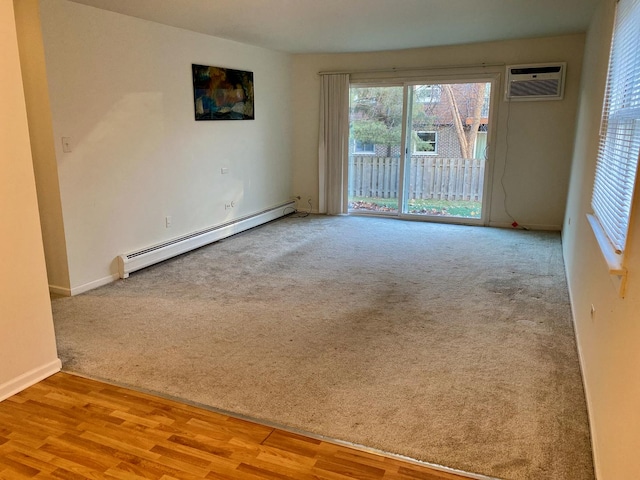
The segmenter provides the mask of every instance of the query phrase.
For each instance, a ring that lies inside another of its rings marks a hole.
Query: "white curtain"
[[[322,81],[320,103],[319,160],[319,212],[334,215],[347,212],[347,201],[345,193],[345,187],[347,179],[348,159],[349,88],[349,74],[326,74],[321,77]]]

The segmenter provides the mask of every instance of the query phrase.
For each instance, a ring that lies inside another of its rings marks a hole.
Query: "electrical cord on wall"
[[[294,216],[297,218],[302,218],[306,217],[310,215],[312,210],[312,202],[310,197],[308,200],[309,210],[305,212],[293,207],[286,207],[283,211],[283,215],[289,215]],[[297,200],[301,200],[301,196],[297,195],[299,196],[292,197]],[[290,212],[286,211],[290,209]]]
[[[288,216],[297,213],[297,209],[293,207],[289,206],[288,206],[283,209],[283,216]]]
[[[504,210],[508,217],[512,220],[512,224],[513,228],[520,228],[524,230],[528,230],[528,228],[519,225],[518,223],[508,210],[507,203],[508,197],[506,188],[504,182],[507,167],[509,144],[509,126],[511,103],[511,99],[508,99],[507,113],[505,133],[505,148],[504,163],[500,181],[503,192],[503,206]]]
[[[310,215],[312,210],[312,202],[310,197],[308,200],[309,208],[309,210],[305,212],[306,211],[301,211],[297,210],[295,211],[300,214],[297,215],[298,218],[302,218],[306,217]]]

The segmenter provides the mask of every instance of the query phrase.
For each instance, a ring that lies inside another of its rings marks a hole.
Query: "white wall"
[[[12,0],[0,0],[0,108],[0,204],[2,211],[2,224],[0,228],[0,263],[2,270],[0,277],[0,400],[60,370],[60,362],[57,357],[38,211],[26,113],[19,59]]]
[[[80,291],[112,280],[117,273],[115,256],[250,214],[289,200],[291,193],[290,57],[284,54],[207,36],[61,0],[40,1],[41,18],[63,215],[71,291]],[[256,121],[194,121],[191,63],[254,71]],[[62,153],[61,137],[71,137],[72,153]],[[172,228],[165,228],[165,216],[172,216]],[[228,202],[235,201],[234,209],[224,210]],[[228,167],[229,174],[221,175],[221,167]]]
[[[640,446],[640,278],[640,211],[636,200],[626,260],[629,273],[626,298],[619,298],[608,273],[607,268],[585,215],[591,212],[590,201],[594,176],[603,96],[615,2],[608,0],[601,3],[593,18],[587,37],[584,68],[569,194],[563,230],[564,253],[591,423],[596,469],[599,480],[640,479],[640,458],[637,453]],[[596,308],[594,319],[590,314],[591,304]]]
[[[409,69],[440,66],[490,64],[513,64],[564,61],[568,62],[565,100],[559,101],[511,103],[508,126],[508,152],[506,146],[507,104],[500,100],[497,124],[498,134],[492,188],[487,192],[491,199],[490,224],[504,226],[513,222],[504,211],[504,197],[500,181],[507,158],[507,168],[504,178],[508,199],[507,208],[520,224],[536,228],[560,229],[563,220],[570,166],[584,41],[584,34],[557,37],[487,43],[457,46],[427,48],[374,53],[298,55],[293,58],[294,147],[293,193],[312,197],[314,206],[318,206],[318,134],[320,71],[346,70],[350,71],[375,70],[388,68]],[[504,65],[486,71],[496,70],[504,73]]]
[[[69,290],[69,275],[64,228],[53,133],[41,30],[39,19],[39,0],[14,0],[14,5],[22,71],[26,101],[37,194],[49,285],[51,290],[61,294]]]

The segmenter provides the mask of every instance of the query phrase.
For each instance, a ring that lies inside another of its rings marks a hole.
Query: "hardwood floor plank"
[[[64,459],[71,463],[79,465],[95,471],[102,472],[118,463],[116,458],[109,460],[109,458],[89,449],[84,450],[63,439],[54,437],[50,437],[47,442],[39,449],[51,454],[55,457]]]
[[[61,479],[76,480],[87,480],[88,477],[79,473],[60,467],[52,472],[52,477]]]
[[[436,470],[375,452],[365,451],[259,424],[181,403],[64,373],[59,373],[0,403],[0,479],[38,478],[87,479],[146,479],[169,480],[211,479],[338,480],[358,479],[371,480],[462,480],[466,477]]]
[[[317,447],[323,443],[321,441],[300,435],[280,430],[276,430],[266,439],[262,443],[265,445],[280,449],[285,451],[303,456],[311,457],[315,457],[317,453]]]
[[[162,424],[154,420],[151,420],[140,415],[132,414],[126,411],[115,410],[110,414],[117,418],[119,418],[125,421],[125,423],[130,423],[142,426],[153,428],[159,427]]]
[[[166,470],[161,465],[150,462],[138,461],[132,462],[122,462],[107,471],[107,472],[116,477],[121,478],[133,478],[156,479],[160,479],[166,474]]]
[[[54,455],[51,461],[52,465],[56,467],[52,475],[57,478],[69,478],[100,479],[105,478],[105,475],[104,471],[95,469],[84,465],[71,459],[60,456]]]
[[[157,453],[164,457],[199,468],[206,469],[210,464],[210,460],[184,452],[181,448],[168,448],[161,445],[156,445],[151,450],[153,453]]]
[[[222,422],[214,420],[208,421],[196,419],[192,419],[187,422],[187,426],[194,431],[199,431],[204,434],[214,438],[221,435],[226,439],[237,438],[242,438],[259,443],[269,436],[273,429],[260,425],[259,428],[251,429],[249,425],[244,423],[238,423],[230,421],[226,419]]]
[[[110,475],[114,478],[122,480],[156,480],[164,477],[162,475],[158,476],[158,475],[151,476],[148,471],[144,470],[138,469],[134,466],[127,465],[121,469],[117,467],[112,469],[107,470],[106,474]]]
[[[0,456],[0,465],[5,467],[4,471],[8,470],[13,471],[18,474],[28,477],[32,477],[40,473],[39,469],[32,467],[27,464],[14,460],[7,455]]]
[[[349,451],[340,449],[333,454],[328,458],[334,458],[339,461],[347,461],[372,467],[384,470],[389,470],[389,464],[384,461],[388,458],[378,454],[369,452],[357,451]]]
[[[293,464],[310,467],[314,464],[316,460],[310,457],[301,455],[264,445],[262,444],[256,459],[279,465],[286,466]]]
[[[404,466],[400,466],[398,469],[399,474],[403,475],[403,477],[408,479],[423,480],[465,480],[466,477],[447,472],[439,472],[436,474],[432,472],[426,471],[422,471],[417,469]]]
[[[28,466],[33,468],[37,470],[39,474],[46,473],[51,473],[55,468],[48,462],[35,457],[34,456],[25,454],[19,451],[13,451],[9,453],[5,457],[20,464]]]
[[[154,460],[160,456],[149,451],[158,442],[142,437],[125,435],[129,433],[122,430],[113,430],[108,428],[104,429],[96,429],[92,426],[88,426],[81,435],[82,438],[99,443],[107,447],[111,447],[119,451],[125,451],[143,458]]]
[[[5,450],[0,447],[0,455],[11,454],[8,452],[13,452],[22,454],[27,455],[41,461],[45,463],[51,463],[54,457],[54,456],[50,454],[39,449],[39,447],[34,447],[31,445],[25,443],[21,443],[19,439],[12,438],[11,443],[11,450]],[[19,438],[18,435],[15,435],[16,438]]]
[[[80,412],[85,413],[92,423],[101,423],[105,422],[111,424],[118,425],[122,425],[124,422],[124,420],[119,418],[114,417],[110,414],[112,410],[106,408],[102,406],[89,403],[82,407]]]
[[[5,426],[20,425],[22,421],[34,425],[33,434],[42,434],[49,432],[54,435],[64,432],[72,426],[74,422],[67,417],[61,419],[58,413],[48,409],[44,409],[30,400],[22,404],[10,403],[6,405],[7,408],[0,409],[0,419]],[[11,429],[15,432],[15,427]]]
[[[364,464],[346,460],[338,459],[340,458],[323,458],[318,460],[315,464],[315,468],[322,471],[327,471],[340,474],[348,477],[352,477],[369,480],[374,480],[383,478],[385,471],[382,469],[374,467]]]
[[[201,452],[207,455],[212,455],[219,457],[230,458],[233,452],[231,448],[220,448],[212,444],[210,440],[208,444],[206,441],[201,441],[197,439],[185,436],[177,435],[173,435],[167,440],[170,442],[190,449],[191,450]]]
[[[237,469],[239,472],[250,473],[254,475],[259,478],[267,479],[280,480],[290,480],[296,478],[287,475],[272,471],[268,469],[263,468],[253,465],[242,463]]]

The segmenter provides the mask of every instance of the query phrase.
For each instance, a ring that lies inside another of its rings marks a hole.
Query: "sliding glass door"
[[[488,141],[492,82],[488,81],[408,84],[396,86],[351,86],[348,189],[349,212],[446,219],[475,223],[482,221]]]
[[[349,211],[399,214],[399,206],[403,129],[404,86],[375,86],[373,87],[351,87],[350,92],[350,126],[349,149],[348,192]]]

